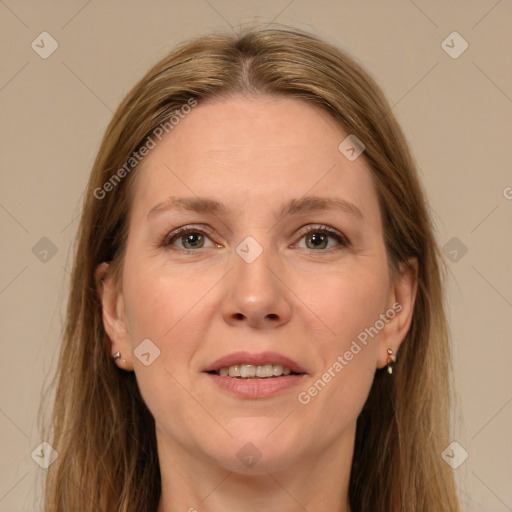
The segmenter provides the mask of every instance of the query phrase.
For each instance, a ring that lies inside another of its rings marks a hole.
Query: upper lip
[[[238,364],[248,364],[256,366],[270,364],[276,365],[278,364],[290,369],[292,372],[299,373],[306,373],[303,367],[293,360],[283,355],[273,352],[268,351],[259,353],[254,353],[243,351],[238,351],[221,357],[210,364],[203,370],[206,372],[217,371],[221,368],[229,367]]]

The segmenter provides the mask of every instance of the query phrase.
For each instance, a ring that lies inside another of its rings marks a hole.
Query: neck
[[[215,461],[202,459],[192,455],[190,450],[182,450],[168,439],[157,428],[157,438],[162,484],[162,492],[157,512],[202,512],[224,510],[243,510],[247,512],[258,512],[263,509],[278,510],[282,512],[296,512],[300,510],[311,512],[325,511],[350,512],[348,497],[348,488],[353,451],[355,427],[342,438],[313,456],[309,455],[296,459],[288,467],[277,469],[262,467],[250,475],[228,470]]]

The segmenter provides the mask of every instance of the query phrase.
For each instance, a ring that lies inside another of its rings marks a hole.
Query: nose
[[[223,304],[223,320],[230,325],[237,326],[245,324],[255,328],[274,328],[284,325],[289,322],[292,314],[291,292],[281,276],[278,268],[278,262],[272,259],[266,250],[255,260],[249,263],[235,253],[233,271],[229,273],[228,281],[224,284],[227,290]]]

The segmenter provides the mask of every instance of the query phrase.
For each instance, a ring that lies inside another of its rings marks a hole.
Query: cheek
[[[168,269],[163,263],[144,262],[139,265],[133,263],[127,258],[125,267],[123,292],[124,290],[126,319],[132,343],[136,342],[137,336],[152,337],[161,342],[165,339],[171,338],[174,332],[179,331],[181,322],[186,319],[198,301],[204,293],[205,280],[197,276],[189,275],[183,276],[179,269]]]
[[[135,376],[143,399],[157,422],[173,420],[168,426],[185,444],[189,425],[194,421],[198,411],[190,406],[190,396],[186,390],[188,386],[186,371],[194,351],[200,327],[198,313],[193,307],[198,298],[197,288],[187,280],[166,275],[162,268],[153,268],[149,265],[143,266],[130,265],[130,261],[126,260],[123,290],[125,302],[126,323],[132,350]],[[158,355],[150,365],[146,366],[136,356],[140,341],[150,339],[158,349]],[[181,411],[175,415],[169,414],[176,411]]]
[[[320,321],[329,327],[329,336],[325,339],[326,353],[330,352],[327,347],[332,347],[338,351],[349,348],[352,340],[356,339],[358,335],[374,324],[385,310],[389,284],[387,270],[384,264],[380,263],[378,259],[371,261],[367,259],[363,262],[355,262],[344,267],[342,271],[331,272],[318,278],[315,287],[309,286],[309,302],[317,313]],[[322,339],[317,340],[322,344]]]
[[[163,285],[162,279],[156,278],[143,272],[133,273],[126,280],[126,285],[124,289],[126,320],[133,348],[137,345],[139,338],[149,338],[158,341],[165,330],[172,327],[174,318],[179,314],[179,305],[173,290]]]
[[[353,265],[342,272],[331,273],[320,280],[322,286],[317,288],[315,311],[319,311],[320,320],[329,327],[328,336],[318,336],[315,340],[323,365],[308,388],[301,389],[302,394],[298,396],[298,401],[305,411],[317,411],[325,420],[326,429],[334,435],[340,425],[347,425],[357,417],[366,400],[374,378],[378,348],[379,333],[374,330],[381,314],[385,312],[388,287],[388,276],[386,266],[378,264]]]
[[[146,263],[138,265],[134,258],[127,257],[125,261],[123,284],[125,319],[132,352],[133,365],[138,384],[145,401],[152,412],[162,404],[170,405],[176,396],[176,379],[181,381],[179,370],[184,367],[188,359],[187,346],[178,339],[182,320],[186,314],[186,287],[177,294],[175,286],[170,286],[161,269],[154,268]],[[142,356],[140,360],[138,355],[149,352],[150,364],[146,366]],[[166,341],[175,339],[172,345]],[[142,351],[143,346],[148,348]]]

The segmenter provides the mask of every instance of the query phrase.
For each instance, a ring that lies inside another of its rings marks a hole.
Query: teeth
[[[273,365],[273,375],[275,376],[279,376],[283,374],[283,371],[284,369],[282,365]]]
[[[243,378],[252,378],[256,376],[256,367],[252,365],[241,365],[240,370],[240,376]]]
[[[240,366],[238,365],[233,365],[227,369],[228,371],[228,375],[231,377],[238,377],[241,375],[240,370]]]
[[[290,375],[291,371],[290,369],[277,364],[275,365],[269,364],[257,366],[246,364],[238,364],[228,367],[219,368],[218,374],[221,376],[226,376],[238,378],[267,378],[278,377],[284,375]]]
[[[262,366],[257,366],[256,371],[256,376],[260,378],[265,378],[274,376],[273,375],[273,365],[269,364]]]

